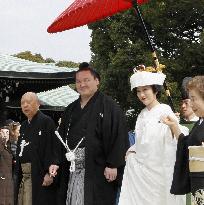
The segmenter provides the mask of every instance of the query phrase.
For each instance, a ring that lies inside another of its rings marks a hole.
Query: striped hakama
[[[68,185],[67,196],[66,205],[84,205],[84,184],[85,166],[85,148],[78,148],[76,151],[75,170],[75,172],[70,172],[70,176],[69,178]]]

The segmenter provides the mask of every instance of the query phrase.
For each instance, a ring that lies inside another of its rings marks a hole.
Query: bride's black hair
[[[153,93],[156,93],[157,98],[160,98],[161,96],[162,91],[163,87],[164,86],[160,85],[155,84],[153,85],[149,85],[152,87]]]

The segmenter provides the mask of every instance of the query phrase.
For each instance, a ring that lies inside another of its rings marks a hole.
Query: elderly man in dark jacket
[[[21,99],[21,105],[23,113],[26,115],[27,119],[21,124],[20,133],[20,137],[18,141],[17,150],[17,162],[16,167],[18,179],[20,187],[19,188],[18,201],[18,205],[43,205],[47,204],[52,205],[56,205],[56,197],[55,195],[57,188],[54,182],[54,177],[58,168],[59,161],[58,146],[58,142],[55,135],[55,126],[54,122],[51,118],[44,114],[38,109],[40,105],[36,93],[28,92],[23,95]]]

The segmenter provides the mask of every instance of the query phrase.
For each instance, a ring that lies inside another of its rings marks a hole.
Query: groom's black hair
[[[82,71],[90,71],[90,72],[93,76],[93,77],[98,79],[100,82],[100,76],[98,72],[93,68],[89,65],[90,64],[86,62],[82,62],[79,66],[79,70],[75,72],[77,73],[76,74]]]

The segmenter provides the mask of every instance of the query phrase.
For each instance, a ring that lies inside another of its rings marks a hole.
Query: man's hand
[[[116,179],[117,175],[117,168],[110,168],[106,167],[104,171],[104,175],[107,181],[110,182],[114,181]]]
[[[44,176],[44,180],[42,186],[48,186],[52,184],[53,182],[53,177],[51,177],[48,173]]]
[[[57,165],[50,165],[49,169],[49,173],[51,177],[55,177],[57,175],[57,171],[59,168],[59,166]]]

